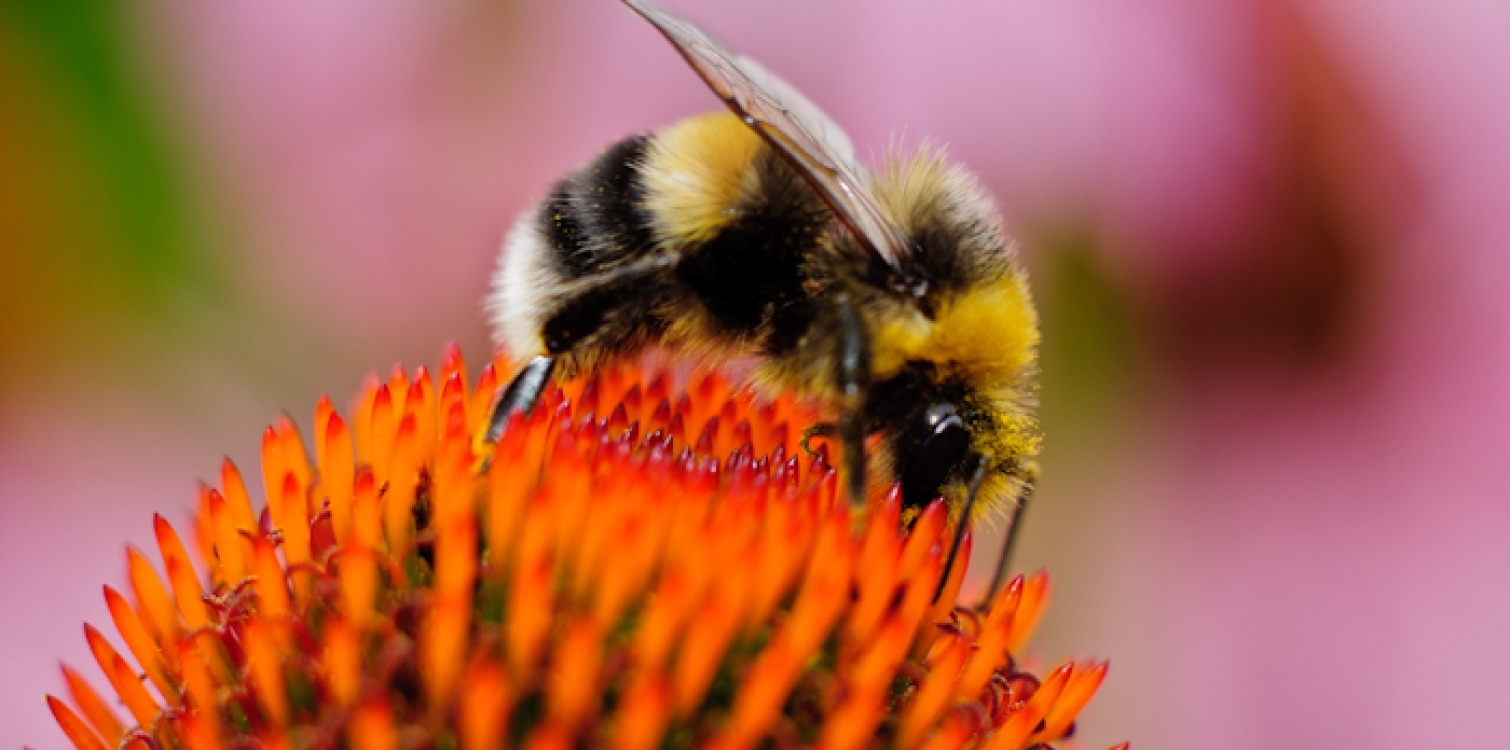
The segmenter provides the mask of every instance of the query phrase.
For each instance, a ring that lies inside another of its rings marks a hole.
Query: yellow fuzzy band
[[[878,376],[884,377],[899,370],[907,361],[931,361],[946,371],[952,369],[983,387],[1011,383],[1035,358],[1039,337],[1037,317],[1024,282],[1018,274],[1011,274],[997,281],[978,285],[945,300],[932,321],[920,314],[893,318],[879,328],[875,349],[875,369]]]
[[[674,246],[694,245],[712,239],[731,220],[752,175],[749,167],[763,145],[761,138],[733,114],[725,112],[700,116],[683,121],[658,134],[653,140],[642,169],[642,179],[647,194],[646,207],[651,211],[658,238],[663,244]]]

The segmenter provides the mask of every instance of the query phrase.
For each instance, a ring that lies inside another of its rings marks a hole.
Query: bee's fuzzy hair
[[[893,138],[885,150],[873,180],[876,199],[905,232],[913,235],[924,223],[935,222],[976,227],[979,232],[1000,235],[1002,231],[999,207],[974,174],[962,166],[949,160],[946,146],[925,139],[915,148],[910,148],[899,138]]]
[[[545,352],[540,333],[546,317],[553,306],[549,300],[549,291],[565,283],[565,276],[552,262],[550,249],[533,221],[527,216],[517,221],[506,237],[486,305],[496,342],[517,364]]]

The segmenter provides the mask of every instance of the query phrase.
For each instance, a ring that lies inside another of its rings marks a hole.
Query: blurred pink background
[[[1041,665],[1081,654],[1111,659],[1110,678],[1080,723],[1080,747],[1194,748],[1505,746],[1510,726],[1510,246],[1510,7],[1496,0],[1015,2],[686,2],[683,11],[798,85],[848,128],[862,151],[879,152],[893,132],[943,142],[994,189],[1024,250],[1044,313],[1044,481],[1028,519],[1018,565],[1053,569],[1057,598],[1032,649]],[[99,681],[80,623],[108,624],[99,585],[124,583],[124,542],[150,549],[150,513],[184,519],[198,478],[214,479],[222,454],[252,468],[262,427],[286,408],[303,424],[321,392],[344,404],[369,370],[437,362],[444,341],[458,340],[475,363],[488,351],[480,303],[503,229],[558,177],[615,139],[715,107],[715,101],[656,34],[614,3],[280,1],[0,11],[0,196],[0,656],[0,744],[63,745],[40,696],[61,690],[60,658]]]

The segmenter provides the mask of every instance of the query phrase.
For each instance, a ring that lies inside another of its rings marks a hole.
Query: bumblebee
[[[1035,420],[1038,323],[1029,288],[992,202],[973,176],[927,145],[911,156],[892,155],[874,172],[860,164],[845,133],[800,94],[753,61],[727,50],[687,21],[636,0],[624,2],[659,30],[731,111],[689,119],[656,133],[625,138],[561,181],[507,235],[488,304],[497,340],[522,366],[495,404],[486,439],[496,442],[511,412],[531,409],[553,378],[577,374],[655,346],[712,361],[746,358],[753,362],[753,385],[809,394],[832,408],[836,421],[814,429],[842,443],[842,475],[851,503],[864,503],[870,491],[900,482],[905,507],[916,509],[942,495],[957,520],[954,555],[966,522],[990,511],[1017,520],[1032,485],[1039,442]]]

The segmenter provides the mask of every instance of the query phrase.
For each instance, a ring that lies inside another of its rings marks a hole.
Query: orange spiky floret
[[[1105,676],[1106,663],[1065,664],[1040,682],[1011,658],[1030,634],[1047,600],[1047,576],[1018,577],[982,612],[954,606],[965,568],[956,565],[936,602],[949,514],[938,502],[903,524],[899,493],[892,491],[858,514],[841,501],[825,450],[804,456],[794,439],[819,417],[812,407],[787,397],[757,401],[714,372],[679,377],[625,366],[554,388],[530,416],[514,415],[496,448],[477,441],[499,375],[490,365],[470,391],[460,350],[449,347],[436,382],[425,368],[371,380],[346,421],[326,397],[315,406],[312,460],[291,418],[283,417],[263,435],[262,472],[269,499],[259,517],[236,465],[224,463],[220,488],[200,488],[190,548],[162,516],[153,521],[165,577],[137,550],[128,550],[130,597],[105,587],[111,617],[135,667],[96,628],[85,635],[127,720],[65,666],[72,707],[49,695],[47,704],[75,747],[215,748],[332,746],[554,749],[581,746],[644,750],[666,745],[748,750],[768,740],[842,750],[891,745],[901,750],[1015,750],[1064,737]]]

